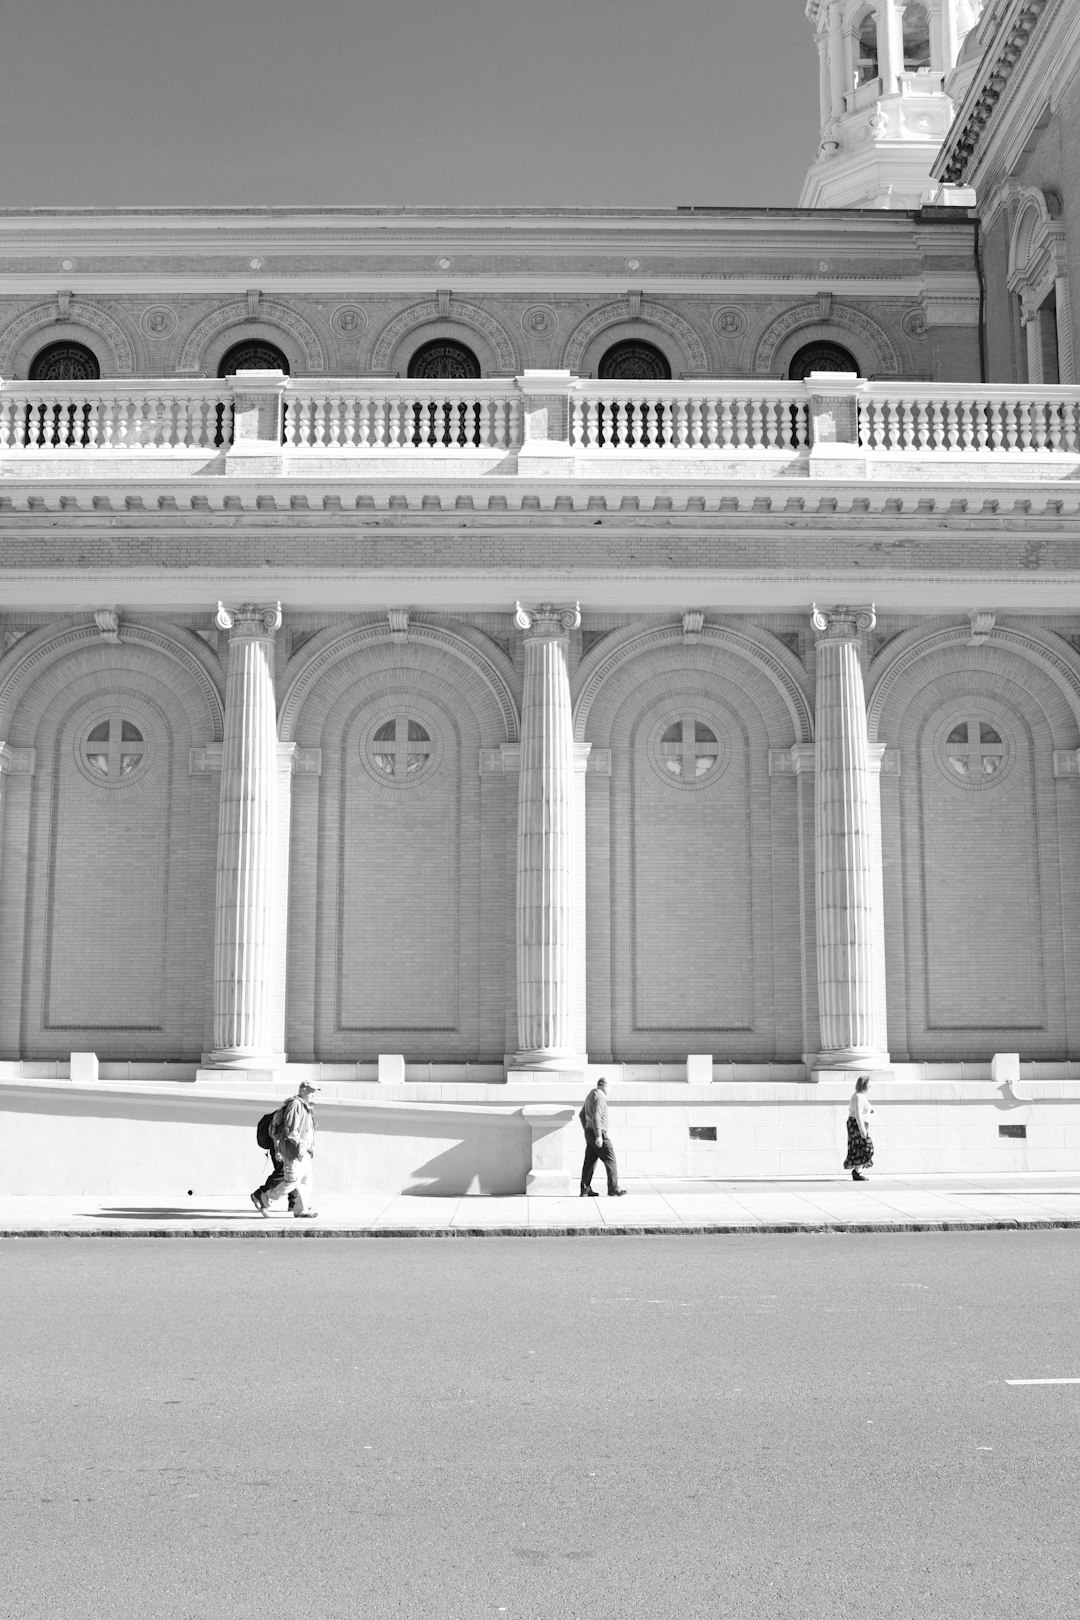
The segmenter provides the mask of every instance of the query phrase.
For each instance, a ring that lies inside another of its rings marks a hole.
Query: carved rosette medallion
[[[533,305],[523,311],[520,318],[522,327],[526,333],[537,336],[544,336],[553,332],[558,327],[558,315],[554,309],[545,305]]]
[[[337,308],[331,318],[331,325],[337,333],[347,336],[358,336],[366,329],[368,322],[367,315],[361,307],[353,305],[345,305]]]
[[[175,310],[167,305],[155,305],[144,310],[140,318],[140,326],[145,335],[152,340],[161,340],[169,337],[177,330],[178,318]]]
[[[712,325],[717,334],[722,338],[736,338],[745,333],[749,322],[744,311],[733,306],[715,310],[712,316]]]

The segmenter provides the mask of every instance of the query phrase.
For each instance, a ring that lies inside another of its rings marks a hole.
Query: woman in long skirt
[[[869,1178],[862,1172],[873,1164],[874,1147],[869,1131],[869,1118],[873,1111],[867,1097],[870,1080],[869,1075],[862,1075],[857,1080],[855,1090],[850,1100],[847,1122],[847,1155],[842,1168],[851,1171],[853,1180],[860,1182]]]

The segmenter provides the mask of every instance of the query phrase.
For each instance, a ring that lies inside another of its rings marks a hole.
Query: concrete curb
[[[0,1239],[43,1238],[112,1239],[116,1238],[277,1240],[421,1238],[512,1238],[730,1235],[849,1234],[892,1232],[944,1232],[1079,1229],[1080,1219],[1050,1217],[1030,1219],[1006,1219],[875,1222],[779,1222],[748,1224],[717,1223],[689,1224],[664,1223],[602,1226],[550,1225],[539,1226],[337,1227],[294,1226],[287,1224],[236,1229],[231,1227],[175,1227],[166,1229],[137,1226],[100,1228],[34,1227],[0,1229]]]

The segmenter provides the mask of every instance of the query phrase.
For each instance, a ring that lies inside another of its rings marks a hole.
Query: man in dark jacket
[[[601,1077],[587,1096],[579,1115],[585,1135],[586,1143],[580,1186],[580,1197],[596,1196],[591,1184],[594,1171],[598,1159],[603,1162],[606,1170],[608,1196],[622,1196],[626,1190],[619,1188],[617,1166],[613,1145],[607,1131],[608,1122],[606,1080]]]

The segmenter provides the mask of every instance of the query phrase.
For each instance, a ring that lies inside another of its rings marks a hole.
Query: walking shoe
[[[579,1195],[581,1197],[594,1197],[598,1196],[597,1192],[591,1188],[582,1190]]]
[[[257,1191],[250,1194],[251,1201],[260,1214],[267,1218],[268,1215],[268,1205],[264,1194]]]
[[[307,1210],[298,1210],[294,1212],[294,1217],[300,1219],[312,1219],[317,1218],[318,1212]]]
[[[616,1197],[625,1196],[628,1189],[618,1188],[609,1193],[608,1197]]]

